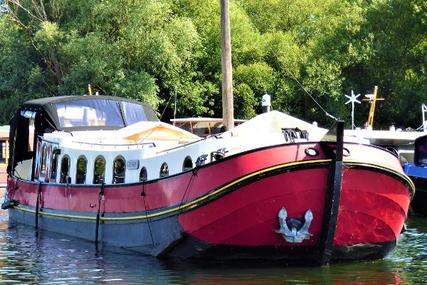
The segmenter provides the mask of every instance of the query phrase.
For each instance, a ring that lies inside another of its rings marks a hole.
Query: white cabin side
[[[62,183],[91,185],[104,183],[109,184],[135,183],[157,179],[181,173],[192,169],[197,165],[207,164],[231,155],[262,147],[299,141],[308,141],[308,132],[301,131],[288,121],[284,121],[281,115],[273,113],[251,120],[232,130],[216,136],[212,136],[202,139],[185,131],[163,123],[146,123],[142,122],[114,131],[83,131],[46,133],[43,137],[39,138],[36,159],[36,180],[51,183]],[[310,135],[318,132],[317,138],[325,134],[326,130],[317,128],[311,130]],[[286,126],[293,133],[293,137],[286,135]]]
[[[206,163],[212,161],[209,155],[217,152],[224,141],[214,137],[183,145],[178,142],[149,141],[131,144],[117,143],[118,137],[112,144],[103,142],[89,143],[88,136],[82,141],[83,132],[76,134],[57,132],[46,134],[40,141],[40,148],[37,152],[36,179],[40,181],[52,183],[86,184],[99,184],[103,182],[106,184],[135,183],[148,180],[152,180],[184,172],[193,169],[198,158],[206,154]],[[96,178],[99,174],[96,165],[100,158],[106,163],[102,172],[102,181]],[[58,149],[54,155],[49,155],[42,149]],[[47,175],[45,170],[46,166],[51,170]],[[117,169],[121,167],[125,169],[122,171]],[[84,179],[80,178],[84,174]]]

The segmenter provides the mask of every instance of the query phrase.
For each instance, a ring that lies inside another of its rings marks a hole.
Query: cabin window
[[[64,156],[62,159],[61,164],[61,170],[60,183],[69,183],[71,182],[69,178],[70,178],[69,173],[70,164],[70,160],[68,156]]]
[[[36,112],[30,111],[23,107],[20,112],[15,114],[13,125],[11,125],[10,134],[11,132],[11,153],[14,156],[10,159],[14,162],[10,167],[11,174],[17,174],[21,179],[30,180],[39,177],[41,168],[41,147],[34,138],[34,120],[36,116]],[[32,170],[26,165],[33,165],[33,161],[34,153],[37,149],[37,160],[35,164],[36,169]]]
[[[35,117],[31,117],[30,119],[29,117],[29,122],[28,139],[28,151],[33,152],[34,150],[34,135]]]
[[[147,181],[147,171],[145,167],[142,167],[140,173],[140,182],[144,182]]]
[[[60,151],[59,149],[55,147],[53,151],[53,153],[51,161],[51,173],[50,178],[55,182],[56,182],[57,172],[58,156],[59,158]]]
[[[191,170],[193,168],[193,164],[192,160],[190,156],[187,156],[184,160],[182,170],[185,171]]]
[[[169,171],[167,163],[163,163],[161,166],[160,171],[160,177],[165,177],[169,175]]]
[[[77,99],[79,100],[72,100],[61,102],[56,104],[57,115],[62,128],[73,127],[97,127],[101,126],[114,127],[124,127],[123,119],[119,102],[112,100],[101,100],[99,99],[95,100],[89,99],[83,100]]]
[[[77,161],[76,178],[76,184],[84,184],[86,179],[87,165],[87,161],[85,157],[84,156],[80,156]]]
[[[113,167],[113,184],[125,183],[125,174],[126,166],[125,161],[123,157],[118,157],[114,160]]]
[[[40,157],[41,161],[40,176],[44,177],[46,174],[46,164],[47,148],[46,144],[43,144],[42,146],[41,155]]]
[[[104,182],[105,174],[105,161],[104,157],[100,156],[99,156],[95,159],[94,166],[94,173],[93,184],[101,184]]]
[[[0,163],[5,163],[6,161],[6,156],[7,152],[6,147],[6,141],[1,141],[0,144]]]
[[[133,124],[137,122],[143,121],[147,121],[147,117],[144,110],[143,106],[139,104],[128,102],[122,102],[123,111],[126,121],[127,125]]]

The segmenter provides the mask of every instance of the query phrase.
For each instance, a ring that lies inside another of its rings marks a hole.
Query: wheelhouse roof
[[[97,95],[91,96],[81,95],[83,96],[71,95],[69,96],[60,96],[40,98],[31,100],[24,102],[21,108],[21,109],[26,106],[35,106],[44,107],[52,105],[50,104],[55,104],[68,101],[83,100],[103,100],[122,101],[134,103],[146,106],[148,107],[147,105],[135,100],[130,99],[121,97],[113,96]]]
[[[49,122],[50,127],[56,130],[64,130],[66,129],[70,131],[74,130],[76,128],[62,128],[60,124],[58,119],[57,108],[57,104],[75,101],[96,100],[105,100],[117,102],[127,102],[137,104],[142,106],[146,117],[148,121],[159,121],[153,109],[149,106],[138,101],[121,97],[113,96],[85,96],[87,95],[79,96],[74,95],[72,96],[61,96],[40,98],[31,100],[24,102],[18,110],[17,113],[18,116],[21,112],[30,111],[41,113],[43,117],[47,117],[44,119]]]

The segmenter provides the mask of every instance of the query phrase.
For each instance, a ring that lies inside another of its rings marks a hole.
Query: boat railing
[[[45,142],[46,143],[55,145],[59,146],[59,143],[54,141],[51,141],[46,139],[41,136],[38,136],[38,138],[41,143]]]
[[[91,146],[94,148],[98,148],[119,149],[129,149],[127,150],[136,149],[141,149],[148,146],[149,147],[156,147],[156,143],[155,142],[151,142],[129,143],[130,144],[122,143],[97,143],[91,142],[77,141],[73,141],[73,143],[78,144],[81,146]],[[48,143],[54,145],[59,146],[59,142],[51,141],[46,139],[41,136],[37,137],[41,143]]]
[[[148,146],[149,147],[156,147],[156,146],[155,142],[147,142],[128,144],[120,144],[114,143],[116,144],[96,143],[90,142],[74,141],[74,143],[79,144],[81,145],[79,146],[91,146],[94,148],[103,148],[122,149],[129,149],[127,150],[134,149],[140,149]]]

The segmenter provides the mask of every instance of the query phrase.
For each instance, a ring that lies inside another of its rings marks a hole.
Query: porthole
[[[350,151],[346,148],[344,146],[343,151],[343,156],[346,157],[350,155]],[[336,154],[336,149],[335,150],[334,148],[333,153]]]
[[[94,169],[93,184],[100,184],[104,183],[105,173],[105,164],[106,164],[105,160],[103,156],[97,156],[94,163]]]
[[[182,170],[185,171],[191,170],[193,168],[193,164],[192,160],[190,156],[187,156],[184,160]]]
[[[76,170],[76,184],[85,184],[86,179],[87,165],[87,160],[84,156],[80,156],[77,161]]]
[[[113,184],[117,184],[124,183],[125,181],[126,163],[124,158],[120,156],[116,158],[113,163]]]
[[[46,144],[43,144],[41,154],[41,163],[40,172],[40,176],[44,177],[46,174],[47,152],[47,148]]]
[[[160,168],[160,175],[161,179],[163,177],[169,176],[169,171],[167,163],[163,163]]]
[[[53,150],[52,154],[51,163],[51,172],[50,177],[51,181],[56,182],[57,177],[57,173],[58,161],[60,153],[60,149],[59,149],[55,147]]]
[[[66,155],[62,158],[61,163],[61,170],[60,179],[60,183],[71,183],[71,179],[69,175],[70,161],[69,157]]]
[[[319,154],[318,150],[317,150],[314,148],[309,147],[311,148],[307,148],[306,147],[305,152],[308,156],[312,156],[313,157],[318,155]]]
[[[140,173],[140,182],[144,182],[147,181],[147,171],[145,167],[142,167]]]
[[[343,156],[347,157],[348,156],[350,155],[350,151],[346,148],[343,148]]]

